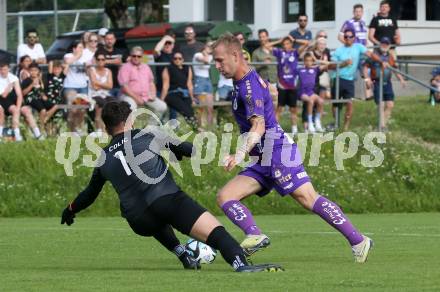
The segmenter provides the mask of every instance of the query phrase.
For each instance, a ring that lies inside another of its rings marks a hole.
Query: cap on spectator
[[[101,28],[100,30],[99,28],[98,35],[101,36],[105,36],[106,34],[109,30],[106,28]]]
[[[380,39],[380,43],[383,44],[389,44],[387,45],[391,44],[391,40],[387,37],[383,37]]]

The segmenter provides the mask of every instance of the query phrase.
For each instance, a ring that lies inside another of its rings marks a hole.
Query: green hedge
[[[336,171],[333,155],[334,142],[326,142],[322,147],[319,167],[310,166],[307,155],[305,161],[306,168],[317,190],[335,200],[347,212],[361,213],[370,212],[413,212],[440,211],[439,181],[440,173],[439,157],[440,147],[425,143],[398,132],[387,135],[387,143],[381,146],[385,159],[383,164],[376,168],[366,168],[361,165],[361,155],[369,153],[363,150],[344,162],[345,170]],[[56,140],[30,141],[22,143],[0,143],[0,217],[19,216],[58,216],[63,208],[88,182],[92,169],[82,166],[79,162],[74,165],[74,176],[67,177],[62,166],[55,161]],[[225,173],[222,167],[217,166],[218,160],[202,168],[202,177],[194,176],[191,169],[190,160],[182,162],[183,178],[175,174],[176,181],[183,189],[216,214],[221,214],[215,203],[216,192],[236,173]],[[246,204],[257,214],[275,214],[306,213],[292,198],[282,198],[273,192],[264,198],[252,197],[246,200]],[[112,216],[119,215],[119,204],[116,194],[108,183],[95,203],[84,213],[96,216]],[[361,141],[365,133],[359,133]],[[81,155],[85,153],[83,142]]]

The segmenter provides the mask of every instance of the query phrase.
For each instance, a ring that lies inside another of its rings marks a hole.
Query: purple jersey
[[[320,73],[319,67],[315,66],[316,67],[311,67],[309,68],[303,67],[298,70],[298,75],[300,83],[300,95],[298,96],[305,95],[303,94],[310,96],[314,94],[315,92],[315,88],[317,83],[317,79]]]
[[[344,33],[345,30],[349,29],[354,31],[355,33],[355,43],[359,43],[365,46],[367,45],[367,30],[368,28],[366,24],[362,19],[360,20],[356,20],[353,18],[344,22],[343,26],[341,28],[340,33]]]
[[[261,155],[263,152],[264,142],[267,137],[268,133],[275,135],[270,137],[274,142],[274,147],[281,147],[285,136],[284,132],[277,122],[274,111],[272,98],[269,92],[268,84],[258,75],[256,71],[252,69],[241,79],[237,81],[234,81],[234,90],[232,94],[232,103],[234,116],[240,128],[240,133],[245,133],[249,132],[252,126],[249,119],[254,116],[259,116],[264,118],[266,132],[263,136],[260,144],[257,144],[250,152],[251,155]]]
[[[279,48],[273,48],[272,54],[277,58],[278,66],[277,64],[278,76],[279,82],[283,89],[294,89],[297,75],[297,71],[298,61],[299,56],[297,50],[287,51],[283,50]]]

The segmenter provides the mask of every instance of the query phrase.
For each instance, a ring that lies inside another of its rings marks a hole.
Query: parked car
[[[0,49],[0,58],[3,62],[3,60],[7,61],[11,64],[17,63],[16,62],[16,55],[13,54],[7,51],[3,50]]]

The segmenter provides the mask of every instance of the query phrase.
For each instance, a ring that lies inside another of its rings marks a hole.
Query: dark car
[[[65,54],[71,51],[74,41],[81,40],[81,36],[86,31],[77,31],[63,34],[57,37],[54,42],[46,52],[46,56],[48,61],[53,60],[62,60]],[[127,46],[126,44],[124,35],[130,28],[122,28],[120,29],[110,29],[110,31],[114,32],[117,40],[115,46],[115,47],[120,49],[127,50]],[[93,30],[89,30],[89,31],[97,33],[98,29]]]
[[[13,54],[8,52],[9,51],[1,50],[0,48],[0,60],[9,62],[11,64],[15,64],[16,62],[16,55]]]

